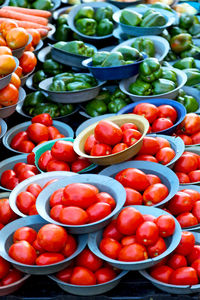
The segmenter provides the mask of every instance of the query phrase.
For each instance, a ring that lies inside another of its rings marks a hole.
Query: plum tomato
[[[68,235],[67,241],[62,251],[62,253],[65,257],[69,257],[70,256],[76,251],[77,245],[76,239],[71,235]]]
[[[151,162],[158,163],[157,159],[153,156],[151,155],[142,154],[140,155],[135,156],[133,160],[150,161]]]
[[[65,188],[61,188],[55,191],[51,194],[49,202],[51,208],[52,207],[56,205],[61,204],[62,204],[62,200],[64,189]]]
[[[172,254],[170,257],[167,262],[168,266],[172,268],[173,269],[177,269],[182,267],[186,267],[187,265],[187,261],[185,257],[185,256],[178,254],[174,253],[176,254]]]
[[[110,205],[112,210],[115,208],[116,204],[115,200],[114,199],[109,193],[105,192],[101,192],[96,195],[97,201],[98,202],[102,202],[106,203]]]
[[[107,237],[110,238],[114,239],[115,240],[120,241],[123,236],[118,230],[117,228],[117,224],[116,219],[114,220],[112,220],[110,224],[104,229],[103,234],[103,238]]]
[[[182,213],[191,211],[191,210],[193,206],[193,202],[191,196],[186,193],[180,191],[175,194],[175,195],[170,201],[167,207],[168,209],[172,214],[177,216],[178,215]]]
[[[173,269],[168,266],[164,265],[160,266],[157,266],[153,267],[151,271],[150,270],[150,275],[155,279],[162,282],[167,283],[169,283],[170,277],[173,271]]]
[[[167,248],[164,240],[162,237],[159,237],[159,238],[155,244],[151,246],[148,246],[147,248],[147,252],[149,256],[149,257],[153,258],[156,257],[166,251]]]
[[[184,173],[180,172],[177,172],[175,173],[179,180],[179,183],[190,183],[190,179],[188,175]]]
[[[191,264],[195,261],[195,260],[200,258],[200,245],[194,245],[191,251],[187,256],[188,263]]]
[[[185,145],[192,145],[193,143],[193,142],[192,138],[184,134],[179,134],[181,135],[178,135],[183,141]]]
[[[100,251],[106,256],[113,259],[117,259],[120,251],[122,247],[121,245],[118,241],[108,237],[106,237],[102,239],[99,246]]]
[[[185,117],[181,124],[179,126],[180,130],[184,133],[190,135],[195,134],[195,133],[200,131],[200,116],[194,113],[187,113]]]
[[[52,159],[54,160],[50,160],[47,165],[46,171],[48,172],[55,171],[70,171],[70,167],[69,167],[68,163],[67,163],[63,161]]]
[[[119,143],[115,145],[112,150],[112,154],[113,154],[126,150],[128,147],[128,145],[124,143]]]
[[[18,281],[22,278],[23,274],[18,270],[16,269],[10,269],[7,275],[2,279],[1,284],[4,286],[6,286]]]
[[[170,119],[174,124],[176,120],[178,115],[177,116],[177,112],[175,108],[170,105],[160,105],[159,107],[158,105],[159,114],[159,118],[166,118]]]
[[[70,163],[75,162],[73,161],[77,160],[78,156],[75,152],[73,148],[73,143],[69,141],[65,141],[59,140],[60,141],[56,141],[51,150],[51,153],[53,157],[57,160],[58,160]]]
[[[155,223],[158,227],[159,231],[159,235],[162,237],[166,237],[170,236],[174,233],[175,229],[175,223],[174,218],[170,215],[161,215],[155,221]]]
[[[32,141],[28,140],[25,140],[21,142],[18,148],[18,151],[25,153],[31,153],[32,151],[35,147],[35,145]]]
[[[13,240],[15,244],[17,242],[23,240],[24,240],[30,243],[31,245],[37,237],[37,232],[32,228],[26,226],[24,227],[18,228],[15,232],[13,236]]]
[[[32,265],[34,264],[37,257],[35,249],[31,245],[31,244],[24,240],[21,240],[16,243],[12,244],[9,249],[8,253],[10,257],[19,262],[23,264]]]
[[[91,271],[95,272],[100,268],[103,266],[103,261],[93,253],[87,248],[86,248],[77,256],[76,261],[76,265],[79,266],[85,267],[89,269]]]
[[[41,155],[38,161],[38,165],[39,167],[42,171],[46,171],[48,163],[52,160],[53,160],[53,157],[50,150],[48,150],[43,153]]]
[[[136,235],[129,235],[131,236],[126,236],[121,239],[121,243],[122,247],[137,243],[137,240]]]
[[[181,240],[179,244],[175,250],[175,253],[186,256],[187,255],[192,251],[193,247],[195,244],[195,238],[192,232],[186,231],[182,231],[181,236]]]
[[[145,221],[137,228],[136,232],[136,236],[138,243],[143,244],[141,245],[147,246],[154,245],[157,241],[159,237],[159,230],[157,225],[153,222],[149,221]]]
[[[49,140],[52,140],[57,138],[57,137],[60,133],[58,129],[56,127],[52,126],[48,126],[47,129],[48,127]]]
[[[155,138],[159,144],[159,149],[166,147],[170,147],[170,144],[168,140],[162,137],[157,136],[156,138],[155,136]]]
[[[136,105],[134,109],[133,108],[133,113],[136,114],[144,116],[149,122],[150,124],[157,119],[159,115],[159,111],[157,107],[155,105],[148,103],[141,103],[137,105]]]
[[[137,191],[136,190],[131,188],[126,188],[125,186],[126,196],[126,201],[124,205],[124,206],[135,205],[142,205],[143,201],[142,195]]]
[[[53,122],[52,117],[51,118],[50,114],[46,113],[41,113],[43,114],[40,114],[32,118],[31,121],[33,123],[39,123],[44,125],[48,127],[48,126],[52,126]]]
[[[183,213],[177,216],[177,220],[183,229],[184,228],[194,226],[198,224],[198,220],[197,219],[193,214],[189,212],[184,212],[186,213]]]
[[[199,278],[200,278],[200,258],[198,259],[197,259],[194,261],[193,262],[191,266],[191,267],[195,269]]]
[[[190,195],[193,201],[193,203],[200,200],[200,192],[197,191],[192,189],[185,189],[181,190],[181,191]]]
[[[20,142],[27,140],[25,141],[29,140],[28,133],[25,131],[20,131],[22,132],[18,132],[12,139],[10,144],[11,148],[16,149],[14,150],[18,150],[19,146],[22,143]]]
[[[95,274],[97,282],[97,284],[102,284],[108,282],[112,280],[117,276],[116,272],[113,269],[106,267],[102,268],[101,268],[96,271]]]
[[[192,213],[197,219],[200,224],[200,201],[196,201],[193,206]]]
[[[60,253],[56,253],[52,252],[50,253],[46,252],[41,254],[37,257],[36,261],[36,265],[49,265],[57,263],[65,259],[65,257]]]
[[[50,211],[50,217],[56,221],[60,222],[58,221],[60,221],[60,217],[61,211],[64,207],[62,204],[58,204],[54,206],[53,206]]]
[[[161,149],[157,152],[156,157],[157,161],[162,164],[165,165],[172,161],[172,160],[175,156],[176,154],[174,150],[172,148],[168,147],[165,147]]]
[[[97,143],[96,145],[95,143],[91,150],[90,155],[93,156],[104,156],[112,154],[112,150],[111,146],[110,146],[106,144],[101,143]]]
[[[10,263],[1,257],[0,258],[0,279],[4,278],[8,273],[10,268]]]
[[[69,283],[70,281],[71,276],[73,271],[73,267],[67,267],[66,269],[59,271],[56,275],[56,277],[60,280],[66,282],[64,283]]]
[[[137,131],[139,130],[132,129],[128,129],[124,131],[123,132],[122,141],[129,147],[135,144],[142,136],[141,132]]]
[[[133,207],[126,207],[120,212],[117,218],[117,228],[121,234],[127,235],[131,235],[135,234],[137,229],[139,225],[143,223],[144,219],[141,213]]]
[[[120,127],[122,131],[124,131],[128,129],[133,129],[138,130],[138,127],[133,123],[123,123],[125,124],[121,125],[121,127]]]
[[[67,206],[69,207],[65,207],[61,210],[60,217],[60,222],[64,223],[62,224],[73,225],[83,225],[89,222],[89,217],[86,211],[79,207],[75,206]]]
[[[186,152],[188,153],[183,153],[181,157],[175,163],[174,168],[173,168],[175,172],[179,172],[186,173],[186,174],[197,169],[198,167],[198,160],[195,155],[191,152]]]
[[[39,123],[34,123],[28,126],[27,131],[29,139],[37,144],[42,141],[48,141],[49,139],[48,129],[47,126],[44,125]]]
[[[171,284],[178,285],[194,285],[199,283],[197,273],[195,269],[191,267],[182,267],[173,271],[170,277],[169,283]]]
[[[87,268],[79,266],[75,267],[74,268],[70,279],[70,283],[76,285],[85,285],[83,286],[91,285],[95,285],[96,283],[96,278],[93,272],[91,271]]]
[[[1,224],[5,225],[17,218],[17,216],[11,208],[9,203],[9,199],[5,198],[1,198],[3,199],[0,199],[0,216]]]
[[[158,152],[160,147],[158,142],[156,138],[155,137],[151,137],[145,136],[143,140],[142,148],[140,150],[138,154],[143,154],[154,155]]]
[[[167,129],[173,126],[173,124],[171,120],[167,118],[159,118],[155,120],[152,125],[152,132],[159,132]]]
[[[191,182],[196,182],[200,181],[200,170],[195,170],[193,171],[192,171],[189,173],[188,174],[189,177]]]
[[[94,145],[97,144],[97,140],[95,138],[94,134],[93,134],[88,137],[87,138],[84,145],[84,149],[87,154],[91,154],[90,153]]]
[[[161,181],[159,177],[157,175],[153,174],[147,174],[147,178],[151,186],[152,185],[157,183],[161,183]]]
[[[85,169],[91,165],[91,164],[88,160],[88,159],[81,157],[78,158],[78,159],[71,164],[71,172],[73,172],[77,173]]]
[[[143,202],[148,206],[150,206],[159,203],[165,199],[168,195],[169,193],[168,189],[165,185],[161,183],[157,183],[150,186],[144,191],[143,196]]]
[[[112,146],[113,146],[121,142],[123,133],[122,132],[122,131],[118,125],[110,121],[104,120],[100,121],[99,121],[94,130],[94,135],[96,139],[98,142]]]
[[[16,200],[16,204],[18,208],[23,214],[28,215],[29,213],[30,208],[35,204],[36,200],[35,196],[29,192],[25,191],[22,191],[22,192],[18,194]]]
[[[148,255],[146,249],[143,245],[136,243],[135,243],[123,247],[120,251],[118,256],[118,260],[123,261],[131,262],[135,261],[139,261],[148,259]]]
[[[26,190],[27,191],[34,195],[35,197],[36,198],[37,198],[39,194],[42,190],[41,186],[39,184],[33,183],[34,184],[30,184]]]
[[[102,219],[103,219],[111,213],[112,209],[111,210],[111,205],[107,203],[103,202],[98,202],[93,204],[86,209],[87,215],[88,213],[90,223],[96,222]]]

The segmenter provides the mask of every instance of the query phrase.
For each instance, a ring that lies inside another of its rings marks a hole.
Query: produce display
[[[200,116],[194,113],[188,113],[182,123],[179,125],[176,131],[176,135],[182,138],[186,146],[187,145],[193,145],[200,144],[200,123],[199,125],[200,120]]]
[[[7,261],[1,257],[0,256],[1,274],[1,279],[0,277],[1,286],[5,286],[5,287],[9,285],[14,284],[20,280],[21,278],[25,276],[25,274],[24,274],[15,268]]]
[[[179,94],[177,98],[175,99],[179,102],[185,106],[187,113],[189,113],[197,111],[199,107],[199,105],[196,98],[192,96],[186,94],[184,90],[180,89],[179,92]]]
[[[154,57],[155,53],[155,46],[152,40],[148,38],[145,38],[139,37],[137,38],[136,38],[134,42],[131,44],[131,48],[132,47],[136,49],[141,53],[142,52],[146,53],[149,57]]]
[[[11,208],[9,203],[9,199],[7,198],[1,198],[0,205],[0,218],[1,222],[0,224],[0,228],[1,230],[4,226],[13,221],[16,219],[17,219],[17,215],[15,214]]]
[[[23,1],[17,0],[10,0],[9,5],[12,6],[16,7],[31,8],[42,10],[50,10],[54,8],[54,2],[50,0],[45,0],[39,1],[39,0],[28,2],[30,1],[24,0]]]
[[[70,42],[59,42],[53,45],[56,49],[59,49],[68,53],[70,53],[79,55],[84,56],[91,57],[93,56],[95,51],[94,50],[93,48],[85,44],[84,42],[80,41],[72,41]]]

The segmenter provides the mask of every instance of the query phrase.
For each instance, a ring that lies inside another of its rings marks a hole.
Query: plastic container
[[[96,122],[92,124],[86,128],[75,138],[74,145],[74,149],[75,151],[78,155],[86,158],[92,162],[97,164],[100,165],[110,165],[119,163],[127,160],[137,154],[142,146],[142,143],[143,139],[147,132],[149,127],[149,123],[148,122],[144,117],[132,114],[125,114],[125,115],[109,117],[104,119],[105,120],[111,121],[120,126],[125,123],[129,122],[134,123],[142,134],[142,137],[133,145],[129,147],[123,151],[113,154],[105,156],[92,156],[85,153],[84,149],[84,145],[87,138],[89,136],[94,133],[94,130],[98,122]]]
[[[16,72],[14,71],[18,68],[19,64],[19,60],[15,57],[14,57],[16,65],[15,69],[9,74],[1,78],[0,79],[0,89],[2,89],[8,85],[10,83],[13,72]]]
[[[37,54],[43,46],[43,44],[44,44],[42,40],[40,40],[38,44],[36,46],[33,52],[35,54]]]
[[[26,131],[28,127],[28,126],[32,124],[31,121],[30,121],[19,124],[13,127],[9,130],[7,132],[4,136],[3,139],[3,143],[6,148],[13,152],[22,154],[22,152],[16,150],[11,147],[10,144],[13,137],[18,133],[22,131]],[[60,132],[62,134],[66,136],[67,137],[72,137],[74,136],[74,132],[72,128],[68,125],[62,122],[58,121],[53,121],[53,126],[57,128]]]
[[[43,143],[34,148],[33,152],[35,153],[35,164],[39,171],[43,173],[45,171],[42,171],[39,167],[38,162],[40,157],[45,151],[50,150],[51,150],[52,146],[54,145],[56,141],[60,140],[74,142],[74,139],[70,138],[63,138],[61,139],[54,139],[54,140]],[[88,172],[90,172],[96,168],[97,166],[95,164],[91,164],[91,165],[84,169],[77,173],[79,173],[80,174]],[[48,173],[49,175],[49,172]]]
[[[68,14],[69,12],[69,5],[68,7],[64,7],[60,8],[55,11],[54,11],[52,16],[55,21],[57,21],[58,18],[63,14]]]
[[[20,59],[24,52],[27,45],[28,45],[32,42],[32,38],[31,34],[29,34],[29,38],[28,41],[25,46],[22,47],[17,49],[13,50],[12,51],[13,56],[18,57],[16,58]]]
[[[170,105],[176,109],[178,115],[176,123],[171,127],[167,129],[157,132],[153,133],[155,134],[159,134],[172,135],[175,131],[177,127],[184,119],[186,114],[186,110],[184,106],[180,103],[176,101],[174,101],[170,99],[151,99],[145,98],[147,99],[139,102],[133,103],[132,103],[126,106],[120,110],[117,114],[118,115],[131,113],[136,106],[140,103],[148,103],[153,104],[157,106],[164,105],[162,104]]]
[[[31,275],[24,274],[24,276],[19,280],[11,284],[4,286],[0,286],[0,295],[1,297],[4,296],[11,294],[12,294],[20,288],[30,276]]]
[[[27,80],[33,72],[34,72],[35,68],[33,70],[22,77],[21,78],[21,86],[24,86]]]
[[[26,96],[26,93],[24,89],[20,87],[19,90],[19,95],[18,102],[16,104],[8,106],[6,106],[2,108],[0,108],[0,118],[6,118],[10,116],[15,112],[17,104],[20,104],[18,103],[23,102]]]
[[[171,253],[178,245],[181,239],[181,228],[177,220],[174,217],[174,220],[176,224],[175,231],[173,235],[167,238],[165,238],[165,241],[167,246],[167,250],[163,253],[154,258],[150,258],[142,261],[131,262],[127,262],[115,260],[108,257],[103,254],[99,249],[99,245],[101,240],[102,240],[103,230],[100,230],[89,235],[88,244],[89,249],[97,256],[99,257],[113,266],[120,269],[127,270],[142,270],[153,266],[159,262],[165,257]],[[162,215],[170,215],[170,214],[158,208],[143,206],[135,205],[131,207],[133,207],[138,210],[143,214],[149,214],[155,216],[156,218]]]
[[[52,1],[54,5],[50,10],[52,12],[59,8],[61,4],[61,0],[50,0]]]
[[[115,178],[115,175],[121,171],[127,168],[136,168],[142,171],[147,174],[152,174],[156,175],[160,178],[162,183],[168,187],[169,193],[167,197],[162,201],[154,205],[153,207],[162,207],[178,192],[179,186],[179,182],[178,178],[173,171],[169,168],[160,164],[152,162],[146,161],[128,161],[123,163],[108,167],[102,170],[99,174]]]
[[[162,62],[166,56],[169,51],[170,47],[169,43],[167,40],[160,36],[148,35],[144,36],[141,37],[143,38],[147,38],[151,40],[154,44],[155,48],[155,53],[154,57],[157,58],[159,62]],[[132,44],[137,38],[131,38],[126,41],[121,43],[117,46],[114,48],[113,48],[111,52],[118,51],[118,49],[122,47],[123,46],[131,46]]]
[[[178,95],[179,90],[184,86],[187,80],[187,77],[185,73],[181,70],[173,68],[173,71],[176,73],[177,77],[178,86],[173,90],[162,94],[154,95],[143,96],[135,95],[129,92],[129,88],[130,84],[136,81],[137,77],[137,76],[132,77],[127,79],[122,80],[119,85],[120,89],[126,94],[133,100],[133,102],[144,100],[153,99],[167,99],[165,98],[171,99],[175,99]],[[163,67],[163,68],[164,70],[169,68]]]
[[[53,179],[62,179],[67,177],[68,176],[73,176],[77,174],[72,172],[59,171],[55,171],[53,172],[52,172],[44,174],[44,173],[36,175],[25,180],[17,185],[11,192],[9,198],[9,203],[11,208],[18,216],[22,217],[26,217],[28,215],[26,215],[19,210],[16,204],[16,199],[20,192],[21,193],[22,191],[26,191],[26,190],[30,184],[38,184],[42,187],[49,181]]]
[[[42,63],[44,63],[47,58],[47,55],[51,55],[51,48],[52,47],[48,46],[43,48],[38,52],[38,56],[37,56],[39,61]]]
[[[42,218],[49,222],[65,227],[70,233],[75,234],[81,234],[90,233],[101,229],[106,226],[110,222],[111,218],[115,216],[123,206],[125,202],[126,198],[126,193],[124,187],[118,182],[112,178],[105,176],[93,174],[78,175],[62,179],[48,186],[45,190],[40,193],[36,201],[36,207],[39,214]],[[50,210],[49,199],[53,192],[60,188],[72,183],[84,183],[91,184],[97,187],[100,192],[106,192],[110,194],[115,200],[116,206],[110,214],[101,220],[92,223],[76,226],[78,225],[67,225],[56,221],[50,217]]]
[[[22,162],[27,163],[27,154],[22,154],[24,155],[19,155],[13,156],[0,162],[0,179],[2,174],[2,173],[7,170],[9,169],[13,169],[14,165],[19,162]],[[0,189],[6,191],[10,192],[11,190],[8,189],[0,185]]]
[[[6,122],[2,119],[0,117],[0,139],[4,136],[7,130],[7,126]]]
[[[37,91],[37,90],[33,85],[33,78],[34,74],[33,74],[29,77],[28,78],[26,81],[26,83],[25,83],[27,88],[33,91]]]

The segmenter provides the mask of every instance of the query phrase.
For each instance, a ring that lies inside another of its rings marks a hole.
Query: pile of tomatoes
[[[187,145],[191,145],[200,144],[200,116],[194,113],[188,113],[182,123],[178,126],[176,131],[176,135],[182,138],[186,146]]]
[[[8,198],[1,198],[0,201],[0,230],[6,225],[11,222],[15,220],[18,216],[14,213],[10,206]]]
[[[16,261],[26,265],[38,265],[43,266],[57,263],[72,255],[76,251],[77,243],[75,239],[72,235],[68,235],[66,230],[60,226],[53,224],[46,224],[40,228],[38,232],[29,226],[18,228],[13,235],[13,243],[10,247],[8,251],[9,256]]]
[[[195,238],[192,232],[183,231],[182,234],[181,240],[177,248],[173,252],[170,256],[165,257],[159,264],[150,269],[150,275],[158,281],[174,285],[195,285],[200,283],[200,245],[195,244]]]
[[[156,257],[166,251],[167,247],[164,238],[171,236],[174,232],[175,228],[175,223],[174,218],[170,215],[162,215],[157,218],[151,215],[143,215],[140,211],[136,209],[132,206],[130,206],[123,209],[122,210],[114,221],[111,222],[104,230],[103,234],[103,238],[100,243],[99,246],[100,251],[106,256],[112,259],[121,261],[132,262],[140,261]]]
[[[50,214],[51,218],[55,220],[64,224],[71,225],[82,225],[96,222],[104,218],[110,214],[116,205],[115,199],[108,193],[104,192],[100,192],[96,186],[90,184],[82,183],[72,183],[63,188],[57,190],[51,195],[50,200],[50,208],[51,206]]]
[[[12,266],[9,262],[5,260],[1,257],[0,258],[0,286],[6,286],[16,282],[20,280],[24,275],[23,273],[13,267]]]
[[[90,135],[86,140],[84,146],[85,153],[86,153],[92,156],[105,156],[117,153],[125,150],[139,141],[143,134],[139,131],[137,126],[133,123],[125,123],[120,127],[112,121],[103,120],[99,121],[94,130],[94,134]]]
[[[132,112],[135,114],[144,116],[149,122],[150,125],[148,133],[152,133],[159,132],[163,130],[165,130],[171,127],[176,123],[178,115],[176,109],[170,105],[163,105],[157,106],[153,104],[147,103],[141,103],[137,105],[136,105],[133,110]]]
[[[101,259],[99,258],[86,247],[77,257],[71,265],[65,269],[57,273],[56,276],[58,279],[66,283],[77,285],[86,285],[84,286],[91,285],[102,284],[112,280],[117,276],[117,270],[114,270],[110,265],[106,263]]]

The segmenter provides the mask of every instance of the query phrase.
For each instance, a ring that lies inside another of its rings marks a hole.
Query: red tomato
[[[153,258],[156,257],[166,251],[167,248],[165,243],[164,239],[160,237],[154,245],[150,246],[147,247],[147,252],[149,256],[149,257]]]
[[[17,186],[19,182],[19,179],[16,177],[12,177],[4,184],[0,183],[3,184],[1,185],[10,190],[11,190],[15,188],[15,186]],[[3,181],[5,177],[6,179],[6,173],[1,175],[3,176],[3,177]],[[4,172],[10,171],[8,170]]]
[[[18,281],[22,278],[22,273],[18,270],[14,269],[10,269],[7,275],[3,278],[1,282],[2,286],[6,286]]]
[[[34,152],[32,152],[28,154],[27,157],[27,163],[33,165],[35,165],[35,156]]]
[[[162,215],[158,217],[155,222],[158,227],[159,231],[159,235],[162,237],[166,237],[170,236],[174,233],[175,229],[175,222],[173,217],[169,215]]]
[[[71,183],[73,184],[68,184],[64,189],[62,201],[62,204],[66,206],[76,206],[80,207],[84,209],[88,208],[91,205],[96,202],[97,198],[98,197],[96,197],[99,191],[94,185],[83,183]]]
[[[200,258],[194,261],[193,262],[191,266],[191,267],[195,269],[199,278],[200,278]]]
[[[171,146],[168,140],[162,137],[158,137],[160,136],[154,138],[158,141],[159,145],[159,149],[166,147],[171,147]]]
[[[84,145],[84,149],[87,154],[91,154],[90,153],[93,147],[97,142],[97,140],[95,138],[94,134],[90,135],[86,140]]]
[[[185,257],[185,256],[178,254],[172,254],[172,257],[171,255],[167,263],[169,267],[171,267],[173,269],[177,269],[182,267],[186,267],[187,265],[187,261]]]
[[[159,237],[159,230],[157,225],[153,222],[149,221],[145,221],[137,228],[136,232],[136,236],[138,243],[143,244],[141,245],[147,246],[154,245],[157,241]]]
[[[70,282],[71,274],[72,276],[73,268],[71,267],[67,267],[67,268],[63,270],[58,272],[56,275],[56,277],[60,280],[65,282],[68,283]]]
[[[25,153],[31,153],[32,151],[35,147],[35,145],[32,141],[28,140],[25,140],[21,142],[18,148],[18,151]]]
[[[36,261],[36,265],[49,265],[57,263],[65,259],[65,257],[60,253],[50,253],[46,252],[44,253],[43,253],[37,257]]]
[[[195,170],[193,171],[192,171],[189,173],[188,174],[189,177],[191,182],[196,182],[200,181],[200,170]]]
[[[96,283],[96,278],[93,272],[92,272],[88,269],[84,267],[80,267],[78,266],[74,268],[70,279],[70,283],[76,285],[85,285],[83,286],[91,285],[95,285]]]
[[[19,193],[16,199],[16,204],[19,210],[26,215],[28,215],[30,208],[35,204],[36,200],[35,196],[29,192],[25,191],[20,193]]]
[[[156,155],[156,160],[157,158],[158,162],[164,165],[168,164],[175,156],[176,155],[175,151],[171,148],[170,147],[167,147],[163,148],[158,151]]]
[[[150,186],[144,191],[143,196],[143,200],[146,205],[150,206],[158,203],[162,201],[167,197],[169,193],[168,189],[165,185],[161,183],[157,183]]]
[[[94,254],[87,248],[86,248],[77,256],[76,260],[76,264],[77,266],[81,266],[87,268],[91,271],[95,272],[96,271],[103,266],[103,261]]]
[[[112,146],[117,144],[121,142],[123,133],[122,132],[122,131],[118,125],[110,121],[102,120],[103,121],[99,121],[94,130],[94,135],[96,139],[98,142],[107,144]]]
[[[186,213],[183,213],[177,216],[177,220],[183,229],[184,228],[194,226],[198,224],[198,220],[197,219],[193,214],[189,212],[184,212]]]
[[[121,239],[121,243],[122,247],[137,243],[137,239],[135,235],[130,235],[132,236],[126,236]]]
[[[174,215],[178,215],[182,213],[191,211],[191,210],[193,206],[193,202],[191,196],[181,191],[179,192],[177,192],[173,198],[170,201],[168,205],[168,208],[170,212]]]
[[[60,222],[65,223],[63,224],[74,225],[82,225],[88,223],[89,219],[89,217],[86,211],[79,207],[73,206],[67,206],[69,207],[65,207],[61,210],[60,217]]]
[[[96,222],[102,219],[103,219],[111,213],[112,209],[111,210],[111,205],[107,203],[103,202],[98,202],[93,204],[86,209],[86,211],[89,217],[90,223]]]
[[[143,200],[142,196],[139,192],[134,189],[130,188],[125,188],[126,192],[126,201],[124,205],[124,206],[135,205],[142,205]]]
[[[18,176],[19,182],[25,181],[24,180],[36,175],[34,172],[27,170],[25,171],[23,172],[25,173],[20,173],[19,178]]]
[[[150,185],[156,184],[157,183],[161,183],[161,181],[159,177],[157,175],[153,174],[148,174],[146,175]]]
[[[96,197],[98,202],[102,202],[106,203],[110,205],[112,210],[115,208],[116,204],[114,198],[108,193],[105,192],[101,192],[97,194]]]
[[[186,114],[185,118],[179,126],[181,131],[186,134],[190,135],[194,134],[199,131],[200,131],[200,116],[194,113],[190,113]]]
[[[180,172],[177,172],[175,173],[179,180],[179,183],[190,183],[190,180],[188,175],[184,173]]]
[[[47,126],[44,125],[39,123],[33,123],[27,128],[27,132],[29,137],[33,142],[38,143],[42,141],[48,141],[49,137],[48,130]]]
[[[32,245],[36,251],[37,255],[39,255],[45,252],[45,251],[39,244],[37,238],[33,243]]]
[[[177,112],[175,108],[170,105],[161,105],[158,107],[159,113],[159,118],[169,118],[174,124],[177,118]]]
[[[47,165],[52,159],[53,161],[53,158],[50,150],[48,150],[43,153],[42,154],[39,159],[38,161],[38,165],[39,167],[42,171],[46,171]]]
[[[61,211],[64,207],[64,206],[60,204],[56,204],[58,205],[53,206],[50,211],[50,217],[55,220],[59,222],[60,221],[60,217]]]
[[[181,135],[178,135],[183,141],[185,145],[192,145],[193,143],[192,138],[184,134],[179,134]]]
[[[155,155],[158,151],[160,147],[158,142],[156,138],[155,137],[151,137],[145,136],[143,140],[142,148],[140,150],[138,154],[142,154]]]
[[[22,240],[23,241],[20,241],[11,245],[8,252],[9,256],[15,260],[23,264],[32,265],[34,264],[37,256],[36,253],[35,249],[26,241]]]
[[[149,182],[147,177],[145,173],[135,168],[128,168],[119,172],[115,177],[115,179],[119,181],[124,187],[129,187],[134,189],[138,191],[143,191],[149,186]]]
[[[76,153],[74,151],[73,147],[73,143],[69,141],[65,141],[59,140],[58,142],[57,140],[51,149],[51,153],[52,155],[55,159],[67,162],[74,162],[78,157]]]
[[[122,140],[123,142],[124,143],[130,147],[131,146],[135,144],[142,136],[141,132],[137,131],[139,130],[132,129],[128,129],[124,131],[123,132]]]
[[[46,171],[48,172],[55,171],[70,171],[70,168],[68,164],[63,161],[56,160],[52,159],[54,160],[50,160],[47,165]]]
[[[152,132],[159,132],[163,130],[167,129],[173,126],[173,124],[171,120],[167,118],[159,118],[155,120],[152,125]]]
[[[200,200],[200,193],[198,191],[191,189],[185,189],[181,190],[181,191],[190,195],[193,201],[193,203]]]
[[[35,203],[33,206],[32,205],[29,211],[29,216],[33,215],[37,215],[38,213],[36,207]]]
[[[53,122],[52,117],[47,113],[42,113],[44,114],[40,114],[32,118],[31,122],[34,123],[39,123],[44,125],[48,127],[48,126],[52,126]]]
[[[129,245],[122,248],[119,253],[118,258],[118,260],[123,261],[128,261],[132,262],[135,261],[139,261],[148,259],[148,255],[146,249],[143,245],[136,243]]]
[[[125,235],[131,235],[135,234],[137,229],[139,225],[143,223],[144,220],[142,215],[139,211],[132,207],[126,207],[120,212],[117,218],[117,228],[119,231],[121,233]]]
[[[12,139],[10,144],[11,148],[16,149],[14,150],[18,150],[19,146],[22,143],[20,142],[27,140],[25,141],[29,140],[29,139],[28,135],[26,131],[20,131],[22,132],[18,132]]]
[[[149,122],[151,124],[152,122],[158,118],[159,112],[158,108],[154,105],[149,103],[141,103],[137,105],[136,105],[134,109],[133,108],[133,113],[136,114],[144,116]]]
[[[13,178],[17,177],[16,176],[16,173],[12,170],[7,170],[3,172],[1,176],[1,182],[2,186],[3,186],[5,187],[10,179]]]
[[[200,245],[194,245],[191,251],[187,256],[188,263],[191,264],[195,261],[195,260],[200,258]]]
[[[198,167],[198,161],[196,157],[197,156],[194,156],[192,152],[188,153],[190,152],[185,153],[185,151],[182,156],[176,162],[174,166],[174,171],[177,172],[182,172],[187,174],[188,173],[197,169]]]
[[[200,224],[200,201],[196,201],[193,206],[192,213],[197,219]]]
[[[164,265],[158,266],[156,264],[155,268],[154,266],[150,272],[150,275],[157,280],[165,283],[169,283],[170,277],[173,271],[173,269],[168,266]]]
[[[78,159],[71,164],[71,171],[77,173],[85,169],[91,165],[91,164],[88,160],[88,159],[81,157],[78,158]]]
[[[17,176],[19,177],[19,176],[24,174],[25,171],[30,171],[36,174],[37,174],[39,173],[36,167],[37,166],[27,164],[23,165],[25,164],[21,164],[20,167],[18,164],[16,171]]]
[[[199,283],[197,275],[196,270],[191,267],[181,267],[183,268],[179,268],[173,271],[170,277],[170,281],[169,282],[170,284],[179,285],[194,285]]]
[[[95,274],[97,282],[97,284],[102,284],[106,282],[108,282],[114,279],[117,275],[114,270],[110,268],[105,267],[103,268],[102,268],[96,271]]]
[[[133,129],[138,130],[138,127],[133,123],[125,123],[120,127],[122,131],[124,131],[128,129]]]
[[[117,224],[116,219],[114,220],[112,220],[110,224],[104,229],[103,234],[103,238],[107,237],[115,240],[120,241],[123,236],[118,230],[117,228]]]
[[[68,257],[72,255],[76,250],[77,248],[77,244],[76,240],[73,236],[69,235],[68,236],[67,241],[63,250],[62,249],[62,254],[66,257]]]
[[[107,237],[106,237],[101,240],[99,247],[100,250],[104,255],[113,259],[117,259],[120,251],[122,247],[121,244],[117,241],[111,238]]]
[[[2,258],[1,256],[0,258],[0,279],[4,278],[8,273],[10,268],[10,263]]]
[[[1,223],[5,225],[17,218],[17,216],[12,210],[9,203],[9,199],[3,198],[1,199],[0,200],[0,217]]]
[[[195,239],[194,235],[190,232],[186,231],[182,231],[181,238],[181,240],[178,246],[175,250],[175,253],[186,256],[187,255],[192,251],[193,247],[195,244]]]
[[[50,140],[56,139],[56,138],[60,133],[58,129],[53,126],[48,126],[49,141]]]
[[[59,204],[62,204],[62,200],[64,189],[65,188],[61,188],[53,192],[51,196],[49,201],[50,207],[52,207]]]
[[[31,193],[36,197],[34,198],[37,198],[39,194],[42,190],[41,186],[38,184],[34,183],[30,185],[29,185],[27,189],[25,190]]]
[[[19,60],[20,64],[21,68],[22,66],[23,72],[24,73],[26,74],[32,71],[35,67],[37,63],[37,59],[34,53],[30,51],[25,51],[22,56],[21,56]]]
[[[148,155],[144,154],[143,155],[139,155],[135,156],[133,160],[149,161],[151,162],[158,163],[157,159],[153,156],[152,155]]]
[[[128,148],[127,144],[123,143],[118,143],[120,144],[116,144],[113,148],[112,150],[112,154],[113,154],[126,150]]]
[[[20,169],[23,167],[21,166],[25,167],[26,165],[26,163],[18,162],[20,163],[16,163],[14,166],[13,170],[16,174],[14,175],[17,176],[15,175],[20,173]]]
[[[155,222],[156,221],[156,217],[152,216],[154,215],[143,214],[144,221],[148,221]]]
[[[192,142],[192,144],[199,144],[200,142],[200,132],[198,132],[196,133],[191,136]]]
[[[37,232],[32,228],[25,226],[27,227],[22,227],[17,229],[14,234],[13,236],[13,240],[15,244],[16,242],[24,240],[30,243],[31,245],[37,237]]]
[[[43,249],[50,252],[60,252],[64,247],[67,241],[67,237],[68,237],[66,230],[62,227],[58,225],[52,224],[47,224],[43,226],[42,226],[38,232],[37,238],[38,242]]]
[[[91,152],[90,153],[91,156],[104,156],[112,154],[112,149],[109,145],[105,144],[103,144],[97,143],[99,144],[95,144],[92,148]]]
[[[58,181],[58,179],[53,179],[49,181],[43,186],[43,190],[44,189],[48,186],[54,182]]]

